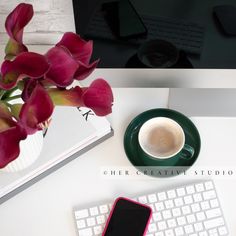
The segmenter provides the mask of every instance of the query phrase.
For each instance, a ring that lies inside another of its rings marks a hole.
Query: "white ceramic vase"
[[[8,164],[5,168],[2,169],[2,171],[9,172],[17,172],[25,169],[35,162],[39,156],[41,152],[43,145],[43,131],[39,131],[32,135],[28,135],[26,139],[20,142],[20,154],[17,159]]]

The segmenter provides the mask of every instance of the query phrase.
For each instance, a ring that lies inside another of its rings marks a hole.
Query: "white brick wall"
[[[12,9],[14,9],[17,4],[21,2],[29,3],[33,4],[34,8],[35,14],[29,25],[25,28],[24,41],[27,45],[40,45],[35,48],[41,51],[41,46],[43,49],[48,47],[42,45],[51,45],[56,43],[61,37],[64,32],[71,31],[75,31],[73,11],[72,4],[72,0],[27,0],[23,1],[17,0],[0,0],[0,55],[2,55],[3,49],[6,42],[8,38],[6,34],[4,25],[6,17]]]

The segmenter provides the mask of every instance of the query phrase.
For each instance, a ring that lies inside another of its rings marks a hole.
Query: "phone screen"
[[[147,225],[151,216],[151,209],[148,207],[132,201],[123,198],[119,198],[116,202],[111,213],[110,220],[108,221],[104,231],[103,236],[143,236]]]
[[[144,36],[147,34],[147,30],[142,20],[129,0],[120,0],[118,1],[104,3],[102,7],[105,13],[105,20],[106,18],[108,24],[112,31],[117,37],[122,38],[131,38],[140,36]]]

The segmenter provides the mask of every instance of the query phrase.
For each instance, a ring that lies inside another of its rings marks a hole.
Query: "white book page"
[[[84,108],[79,109],[70,107],[56,107],[53,114],[52,121],[44,139],[44,145],[41,153],[38,159],[31,166],[24,170],[16,173],[7,173],[0,170],[0,197],[11,191],[15,188],[28,181],[71,155],[87,146],[89,144],[101,137],[101,133],[104,134],[109,132],[111,128],[109,123],[104,117],[90,116],[86,117],[85,115],[88,109]]]

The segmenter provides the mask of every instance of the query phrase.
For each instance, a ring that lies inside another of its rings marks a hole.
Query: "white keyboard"
[[[213,181],[202,181],[204,182],[192,183],[192,184],[167,190],[168,191],[157,192],[137,197],[132,199],[150,206],[153,210],[153,214],[146,236],[217,236],[228,235],[228,232]],[[112,205],[113,204],[100,204],[83,209],[75,209],[74,214],[76,222],[78,235],[81,236],[101,236]]]

